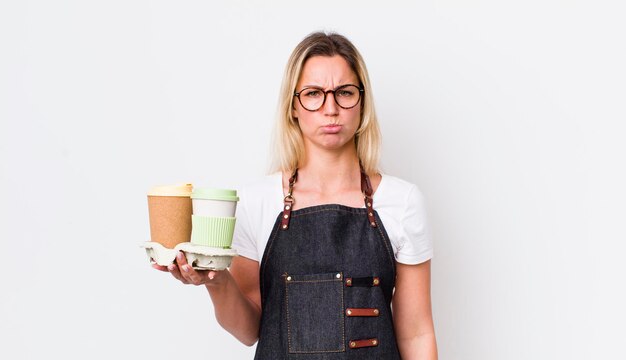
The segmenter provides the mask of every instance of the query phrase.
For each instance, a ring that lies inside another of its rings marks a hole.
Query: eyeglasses
[[[355,85],[349,84],[337,87],[333,90],[325,90],[315,87],[304,88],[299,92],[293,93],[297,98],[304,109],[310,111],[317,111],[325,104],[327,93],[332,93],[334,100],[338,106],[344,109],[350,109],[356,106],[359,102],[362,94],[364,90]]]

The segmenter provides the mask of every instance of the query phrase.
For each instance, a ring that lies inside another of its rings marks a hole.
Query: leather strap
[[[375,317],[379,316],[379,310],[376,308],[347,308],[345,312],[347,317]]]
[[[289,225],[289,221],[291,217],[291,212],[293,208],[293,204],[295,203],[295,199],[292,194],[293,192],[293,188],[297,180],[297,167],[289,180],[289,189],[287,194],[284,199],[284,208],[281,221],[281,229],[284,230],[288,229]]]
[[[364,195],[364,200],[367,212],[368,220],[371,227],[377,227],[376,220],[373,211],[373,200],[372,195],[373,191],[370,180],[368,176],[361,167],[361,188]]]
[[[369,177],[361,166],[361,190],[364,195],[364,200],[367,212],[368,220],[371,227],[377,227],[376,220],[373,211],[373,199],[372,197],[373,191]],[[296,199],[293,196],[293,188],[297,180],[298,170],[297,167],[289,180],[289,190],[284,199],[284,207],[281,222],[281,229],[286,231],[289,227],[289,221],[291,217],[291,212]]]
[[[352,340],[349,342],[349,346],[351,349],[355,349],[359,348],[368,347],[378,346],[379,342],[376,338],[371,338],[373,339]]]

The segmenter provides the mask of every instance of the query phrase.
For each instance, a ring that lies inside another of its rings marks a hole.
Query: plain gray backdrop
[[[237,188],[267,172],[271,133],[283,69],[292,48],[313,30],[338,30],[359,47],[368,65],[384,139],[382,171],[417,183],[426,197],[435,244],[432,281],[433,309],[441,359],[624,359],[624,278],[625,206],[625,62],[623,7],[616,1],[385,1],[243,2],[125,0],[121,1],[2,1],[0,5],[0,273],[0,357],[6,359],[213,358],[250,359],[255,349],[244,347],[218,326],[205,288],[186,286],[151,268],[140,244],[149,239],[146,192],[152,185],[191,182],[198,186]]]

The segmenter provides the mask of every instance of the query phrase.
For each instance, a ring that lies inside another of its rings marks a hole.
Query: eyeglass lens
[[[306,110],[312,111],[319,110],[325,102],[327,93],[333,93],[335,102],[341,107],[345,109],[351,108],[357,105],[360,99],[360,89],[354,85],[345,85],[333,90],[325,91],[318,88],[305,88],[297,95],[301,104]]]

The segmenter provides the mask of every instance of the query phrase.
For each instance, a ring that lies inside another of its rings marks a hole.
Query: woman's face
[[[350,146],[354,146],[354,136],[360,124],[362,98],[357,105],[349,109],[345,109],[339,106],[334,98],[335,93],[327,93],[325,102],[317,111],[309,111],[302,107],[298,99],[294,99],[294,107],[292,115],[298,122],[304,138],[305,148],[315,147],[330,150],[341,150]],[[340,55],[330,56],[314,56],[305,62],[301,75],[296,87],[296,92],[300,92],[305,88],[317,88],[323,91],[333,90],[346,84],[359,85],[358,78],[349,65]]]

